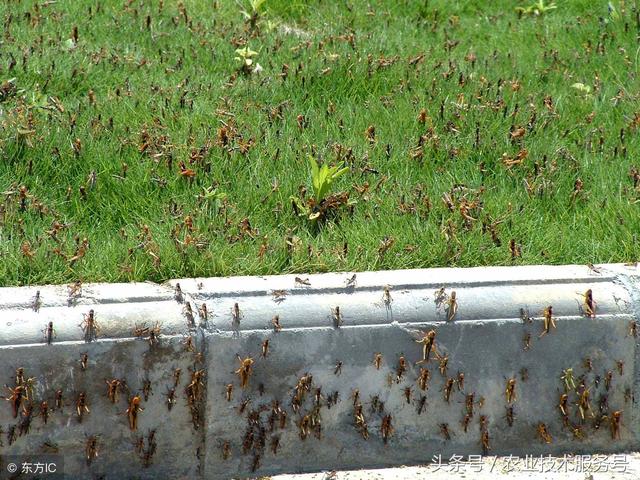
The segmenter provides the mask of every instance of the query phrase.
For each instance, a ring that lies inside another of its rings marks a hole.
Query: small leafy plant
[[[585,98],[587,98],[591,97],[591,87],[582,83],[578,82],[573,84],[570,86],[574,89],[579,93]]]
[[[262,8],[266,1],[267,0],[248,0],[248,8],[242,8],[241,13],[252,30],[256,27],[258,21],[262,13]]]
[[[342,162],[338,165],[330,167],[325,163],[320,167],[315,159],[310,156],[309,161],[311,168],[312,185],[314,193],[312,197],[305,198],[301,198],[294,196],[290,197],[294,211],[299,217],[305,217],[314,222],[326,219],[331,212],[335,213],[340,207],[353,205],[356,202],[349,200],[349,192],[341,192],[334,194],[329,194],[334,181],[349,171],[349,167],[344,167]]]
[[[235,51],[236,55],[235,60],[241,63],[239,69],[243,74],[248,75],[254,72],[255,68],[253,58],[258,55],[258,52],[251,50],[248,45],[243,48],[237,49]]]
[[[538,0],[537,2],[525,8],[521,7],[517,7],[516,10],[519,14],[524,15],[533,15],[538,16],[543,15],[548,12],[557,8],[554,1],[545,5],[544,0]]]
[[[319,203],[323,200],[331,187],[331,184],[338,178],[349,171],[349,167],[342,167],[342,163],[338,166],[328,167],[326,163],[319,167],[315,159],[310,156],[309,159],[312,170],[312,180],[316,203]]]
[[[203,187],[203,190],[200,194],[196,195],[198,205],[206,211],[210,213],[211,212],[217,212],[219,207],[227,198],[227,194],[217,188],[212,186],[208,187]]]

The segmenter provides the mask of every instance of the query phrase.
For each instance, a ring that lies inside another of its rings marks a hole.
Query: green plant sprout
[[[196,195],[197,200],[199,205],[201,205],[208,210],[216,211],[222,202],[224,202],[227,198],[227,194],[224,192],[212,187],[203,187],[203,190],[200,194]]]
[[[516,10],[518,13],[526,15],[533,15],[538,16],[543,15],[548,12],[557,8],[555,2],[545,5],[544,0],[537,0],[539,1],[525,8],[521,7],[517,7]]]
[[[329,168],[326,163],[319,167],[315,159],[310,156],[309,161],[311,165],[312,173],[312,181],[316,202],[319,203],[323,200],[331,187],[331,184],[338,178],[349,171],[349,167],[342,167],[343,163]]]
[[[590,97],[591,91],[591,87],[582,83],[578,82],[575,83],[570,86],[581,94],[586,98]]]
[[[248,45],[243,48],[237,49],[235,51],[236,55],[235,60],[241,63],[239,69],[243,74],[247,75],[253,73],[255,68],[254,66],[253,57],[257,56],[258,52],[251,50]]]
[[[306,200],[306,201],[294,196],[290,197],[295,212],[300,216],[304,216],[313,221],[326,218],[329,211],[334,210],[344,205],[352,205],[356,202],[349,201],[347,193],[332,195],[328,195],[334,181],[349,171],[349,167],[344,167],[342,162],[338,165],[330,167],[325,163],[320,167],[314,158],[310,155],[309,160],[311,168],[312,185],[314,193],[313,197]]]
[[[255,28],[260,17],[262,13],[261,10],[263,6],[266,2],[266,0],[249,0],[248,3],[249,8],[245,9],[240,3],[241,9],[242,7],[241,13],[246,21],[250,25],[251,29]]]

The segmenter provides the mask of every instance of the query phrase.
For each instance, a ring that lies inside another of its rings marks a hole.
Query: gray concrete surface
[[[636,453],[628,454],[571,456],[520,457],[503,457],[489,456],[480,458],[443,464],[437,460],[427,465],[420,466],[342,471],[329,471],[307,474],[284,474],[271,477],[272,480],[417,480],[425,479],[432,480],[461,480],[466,479],[483,480],[637,480],[640,476],[640,454]]]
[[[84,285],[80,296],[70,304],[67,287],[8,288],[0,289],[0,380],[5,398],[11,396],[8,387],[16,386],[16,370],[23,367],[25,380],[33,378],[33,391],[29,400],[24,399],[17,417],[13,416],[12,401],[2,401],[0,412],[1,443],[0,456],[19,456],[36,461],[46,454],[63,461],[68,478],[131,478],[137,476],[149,478],[184,478],[197,476],[203,454],[203,428],[194,430],[184,391],[194,360],[194,353],[186,350],[184,343],[190,332],[183,314],[184,305],[175,301],[173,293],[165,287],[148,284],[126,285]],[[127,411],[130,399],[137,395],[141,396],[143,411],[139,412],[136,432],[131,430]],[[151,345],[148,338],[133,337],[135,327],[153,327],[157,321],[162,332],[157,343]],[[96,339],[88,343],[81,325],[90,308],[95,312]],[[116,404],[109,401],[106,381],[123,380],[128,387],[119,389]],[[174,372],[179,367],[182,373],[175,395],[176,403],[169,412],[166,393],[175,385]],[[97,437],[97,457],[87,461],[87,443],[92,435]],[[154,430],[155,453],[145,463],[145,455],[149,451],[148,436]],[[85,392],[88,411],[81,409],[82,419],[78,414],[78,397]],[[46,343],[45,330],[51,320],[55,334],[50,345]],[[37,313],[31,306],[36,290],[40,291],[41,305]],[[200,335],[193,329],[194,348],[202,348]],[[146,379],[152,386],[145,402],[143,388]],[[47,422],[40,407],[44,400],[48,406]],[[30,420],[30,428],[21,435],[19,427]],[[141,436],[145,442],[141,453],[136,447]],[[56,402],[57,390],[62,390],[62,402]],[[7,474],[4,465],[0,465],[0,478]],[[87,355],[86,368],[81,363],[83,353]],[[24,413],[31,403],[33,410],[30,416]],[[10,439],[12,428],[15,432],[15,442]]]
[[[349,273],[174,280],[166,284],[84,285],[81,294],[70,301],[68,286],[0,288],[0,381],[8,398],[19,383],[30,393],[14,419],[12,400],[0,406],[0,464],[18,455],[58,455],[71,478],[221,478],[422,464],[437,456],[483,454],[482,435],[489,455],[586,454],[637,450],[639,427],[634,398],[638,395],[637,342],[630,327],[640,314],[637,266],[597,265],[597,272],[585,266],[548,266],[390,271]],[[153,390],[142,403],[136,432],[131,430],[127,411],[130,400],[138,394],[142,399],[145,379]],[[423,345],[417,342],[428,330],[435,330],[435,351],[449,359],[444,371],[434,353],[423,363]],[[574,384],[567,391],[568,426],[564,426],[558,404],[568,382],[566,369],[573,369]],[[126,381],[115,404],[109,400],[106,380]],[[136,337],[133,330],[158,325],[158,340]],[[591,288],[596,305],[594,318],[587,315],[583,294]],[[556,326],[543,335],[544,309],[550,306]],[[88,333],[82,318],[93,308],[97,329]],[[241,384],[240,359],[252,359],[244,389]],[[77,398],[84,391],[89,409],[79,419]],[[589,408],[581,419],[579,398],[588,388]],[[613,412],[621,412],[619,430],[612,439]],[[507,379],[515,379],[515,397],[507,401]],[[51,346],[46,343],[46,327],[52,320],[55,331]],[[39,408],[44,399],[51,409],[46,425]],[[547,444],[537,432],[543,422],[552,438]],[[55,391],[63,390],[64,408],[55,408]],[[418,380],[423,367],[430,377],[423,391]],[[24,427],[30,402],[34,407],[28,433]],[[382,422],[391,419],[386,444],[383,440]],[[33,301],[36,291],[40,290],[40,308],[35,312]],[[456,291],[456,307],[447,307],[452,291]],[[466,433],[461,422],[473,407]],[[10,446],[8,433],[13,425],[17,436]],[[17,368],[23,368],[25,381],[16,381]],[[507,407],[513,407],[513,424],[509,427]],[[98,456],[87,445],[94,435]],[[86,370],[80,363],[82,353],[89,355]],[[406,369],[398,375],[401,356],[405,359]],[[445,400],[447,380],[452,385],[449,400]],[[176,387],[174,376],[176,367],[182,370]],[[273,328],[273,316],[278,316],[280,329]],[[375,354],[382,354],[378,368],[374,365]],[[173,387],[176,401],[168,408]]]

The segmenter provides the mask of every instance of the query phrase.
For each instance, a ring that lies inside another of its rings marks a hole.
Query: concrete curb
[[[81,293],[71,295],[68,286],[0,288],[0,382],[23,393],[14,418],[15,393],[4,389],[9,400],[0,410],[0,464],[15,455],[52,455],[64,461],[64,473],[75,478],[219,478],[426,463],[435,455],[503,454],[525,455],[637,451],[640,425],[634,404],[640,382],[637,341],[630,328],[640,317],[639,269],[635,266],[608,264],[591,269],[585,266],[540,266],[392,271],[351,273],[172,280],[163,286],[149,283],[83,285]],[[430,352],[430,360],[423,363],[423,344],[416,342],[434,329],[435,348],[446,366]],[[591,288],[596,305],[595,318],[587,315],[583,294]],[[545,309],[551,305],[556,326],[543,335]],[[558,404],[566,388],[568,420],[563,421]],[[543,423],[553,440],[549,444],[536,432]],[[245,361],[246,385],[242,389],[239,357]],[[612,440],[615,411],[621,411],[620,426]],[[515,397],[506,392],[508,379],[515,379]],[[46,343],[49,321],[54,323],[50,346]],[[138,412],[135,431],[128,410]],[[144,411],[130,406],[137,395]],[[108,398],[108,382],[119,392]],[[94,325],[89,325],[89,310],[94,310]],[[83,393],[88,410],[78,401]]]
[[[551,456],[537,457],[501,457],[489,456],[461,460],[445,463],[435,459],[429,465],[368,470],[334,471],[304,474],[284,474],[271,477],[271,480],[441,480],[457,480],[468,478],[475,480],[529,480],[533,479],[556,480],[637,480],[640,476],[640,454],[593,455],[574,456],[566,455],[555,457]]]

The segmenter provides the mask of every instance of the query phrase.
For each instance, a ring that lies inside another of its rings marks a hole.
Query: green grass
[[[558,8],[539,16],[517,14],[515,9],[535,2],[497,0],[452,2],[447,0],[308,1],[268,0],[256,31],[251,31],[234,1],[142,1],[48,2],[0,0],[4,32],[0,46],[0,81],[16,78],[0,97],[0,269],[1,285],[99,281],[162,280],[178,277],[455,266],[622,262],[638,260],[640,183],[635,188],[630,169],[640,166],[639,38],[640,24],[637,1],[613,1],[613,15],[604,0],[556,1]],[[312,195],[308,154],[335,165],[340,147],[350,171],[335,183],[334,192],[346,190],[356,206],[340,209],[319,227],[293,213],[290,198],[303,188]],[[247,42],[264,71],[251,75],[241,74],[234,50]],[[229,145],[221,143],[219,132],[225,123],[233,137]],[[528,151],[521,163],[507,168],[502,156],[513,158]],[[226,194],[226,198],[203,200],[204,189]],[[190,180],[180,174],[180,161],[196,175]],[[375,142],[371,143],[364,131],[375,126]],[[510,131],[525,129],[522,138],[511,139]],[[453,200],[453,211],[442,201],[445,193]],[[576,179],[583,181],[583,189],[573,196]],[[577,82],[589,86],[589,94],[572,86]],[[427,112],[424,124],[417,120],[422,109]],[[299,127],[298,115],[304,115],[306,127]],[[77,44],[69,41],[77,26]],[[469,209],[465,220],[460,205]]]

